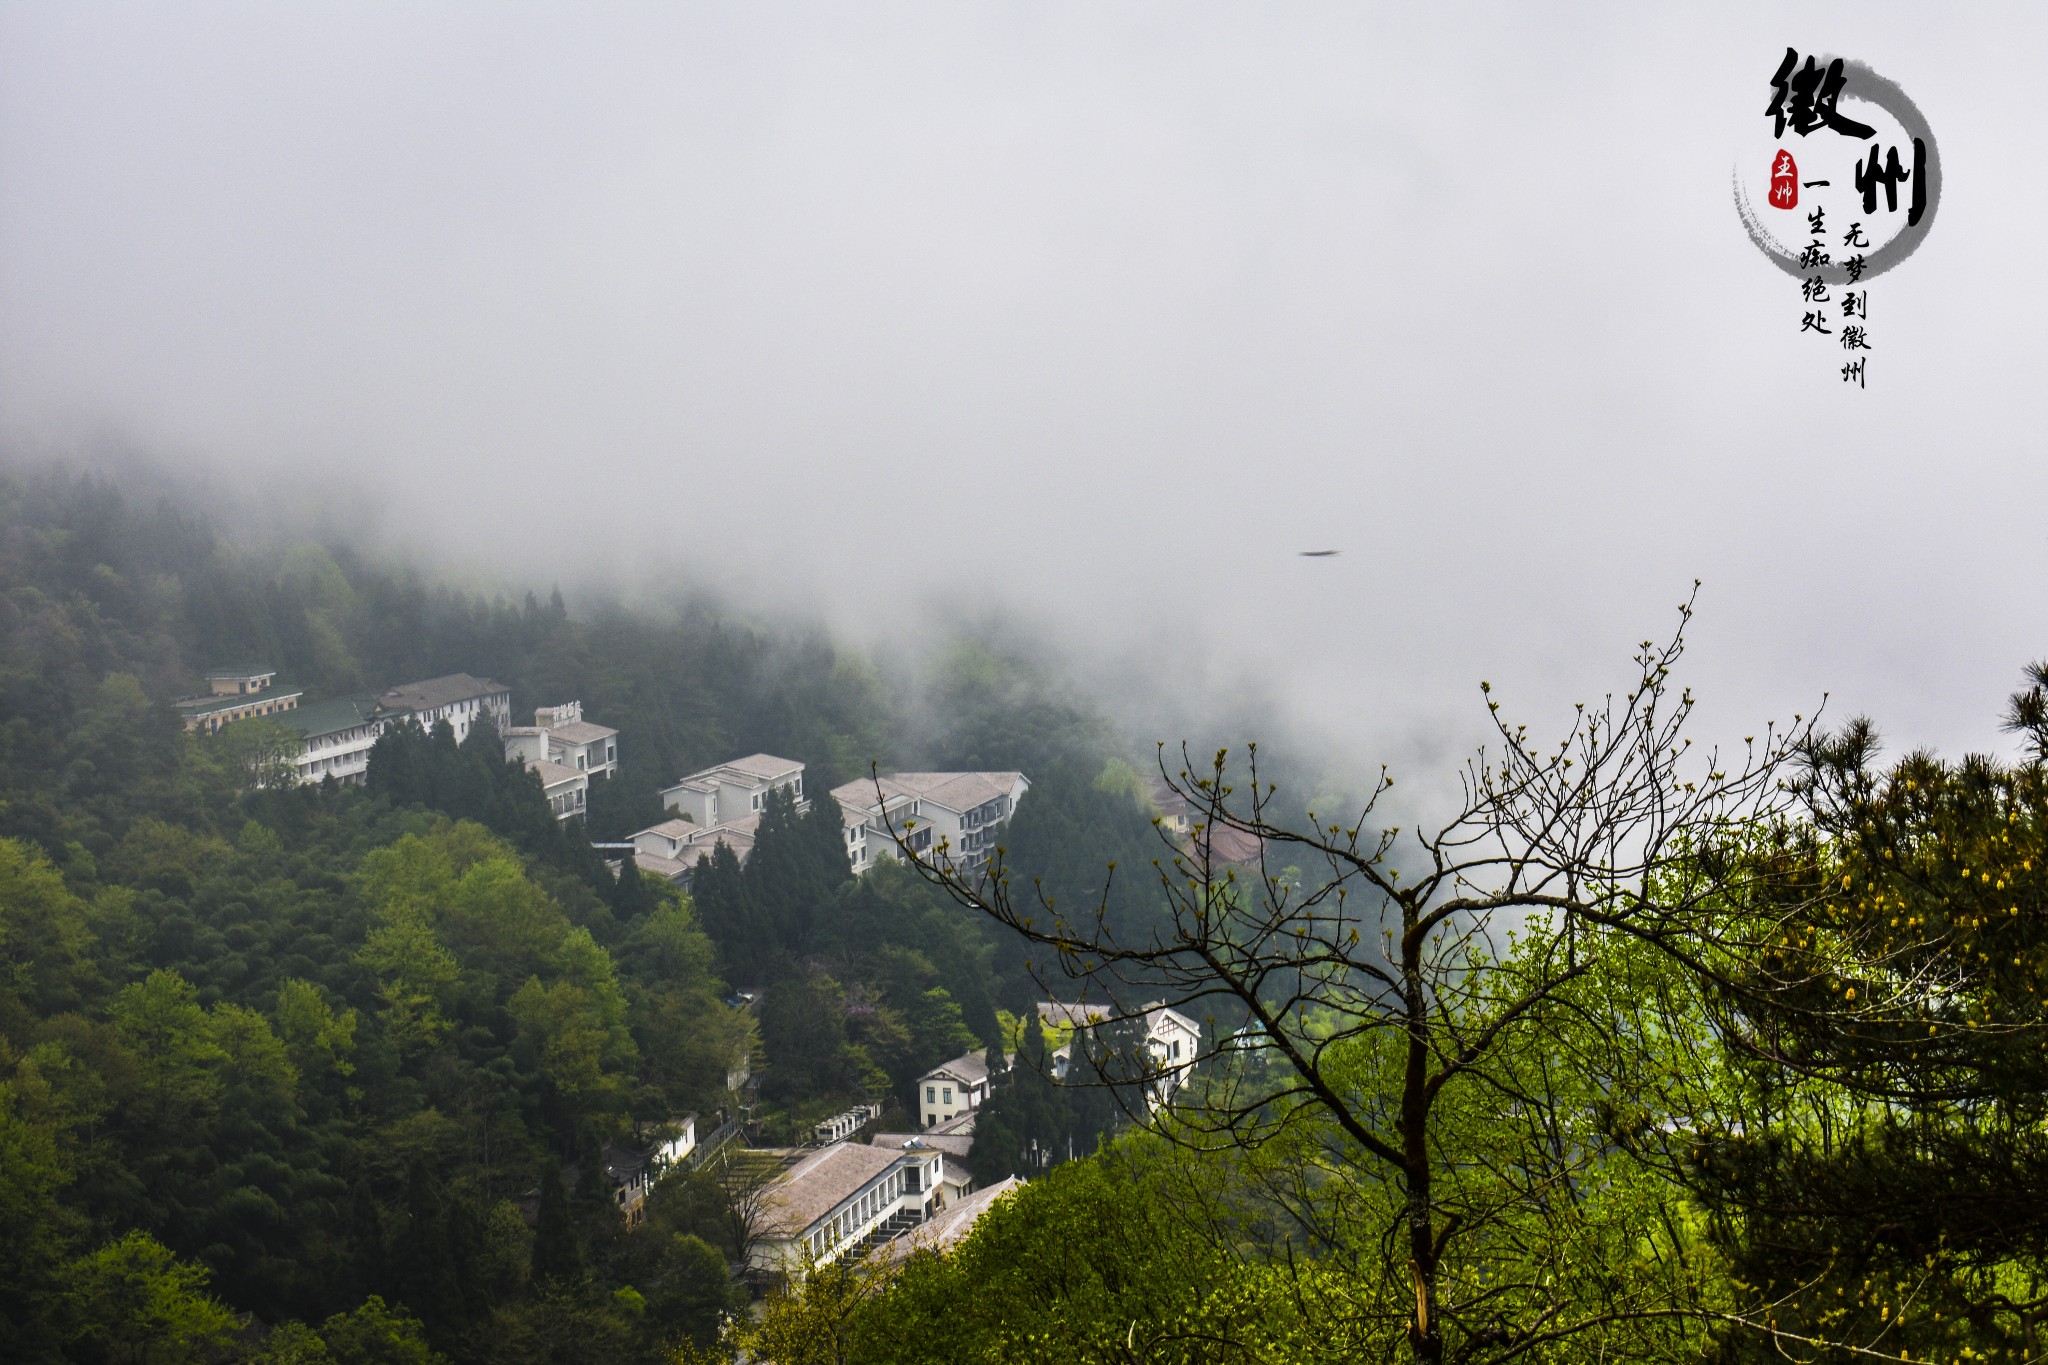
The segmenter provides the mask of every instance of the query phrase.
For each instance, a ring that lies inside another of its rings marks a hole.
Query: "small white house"
[[[664,1128],[664,1135],[657,1138],[649,1153],[651,1162],[658,1172],[667,1170],[687,1160],[698,1146],[696,1115],[692,1113],[673,1117]]]
[[[918,1080],[919,1126],[928,1129],[978,1107],[988,1097],[989,1081],[985,1050],[964,1054],[926,1073]]]

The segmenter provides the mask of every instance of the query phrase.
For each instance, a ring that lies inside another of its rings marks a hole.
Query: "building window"
[[[936,1086],[926,1086],[926,1104],[931,1104],[936,1102]]]
[[[953,1088],[947,1085],[944,1089],[944,1102],[949,1105],[953,1102]]]

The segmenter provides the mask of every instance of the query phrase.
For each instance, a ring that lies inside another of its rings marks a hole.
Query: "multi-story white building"
[[[801,809],[804,805],[803,763],[766,754],[755,754],[691,774],[661,793],[664,806],[704,828],[732,824],[763,811],[768,793],[778,788],[788,791]]]
[[[358,784],[365,780],[370,752],[392,716],[380,708],[375,694],[363,693],[303,705],[277,715],[278,722],[302,734],[305,747],[294,762],[294,776],[299,783],[316,783],[331,777],[337,781]]]
[[[922,1147],[891,1150],[845,1142],[812,1151],[761,1190],[755,1242],[749,1254],[749,1267],[758,1273],[786,1277],[799,1273],[807,1255],[813,1265],[825,1265],[884,1241],[927,1220],[937,1209],[944,1164],[943,1153]]]
[[[580,701],[557,706],[536,709],[536,726],[504,728],[502,735],[507,760],[517,760],[539,776],[551,808],[559,822],[586,817],[589,780],[609,776],[617,770],[617,730],[583,721]]]
[[[843,835],[850,865],[856,873],[868,869],[878,857],[897,857],[900,844],[916,854],[934,857],[943,844],[947,861],[957,866],[978,867],[987,861],[1019,800],[1029,789],[1029,781],[1018,771],[893,773],[847,783],[831,790],[841,809]]]
[[[951,1207],[976,1187],[976,1181],[966,1163],[974,1141],[969,1114],[966,1122],[956,1121],[942,1125],[940,1129],[925,1129],[915,1133],[877,1133],[870,1137],[869,1146],[894,1150],[926,1148],[942,1153],[945,1159],[941,1179],[940,1207]]]
[[[978,1107],[988,1097],[989,1077],[985,1050],[966,1053],[928,1072],[918,1080],[919,1127],[927,1129]]]
[[[443,718],[450,723],[457,741],[463,740],[478,716],[488,713],[501,734],[511,726],[510,690],[502,684],[460,673],[390,688],[377,698],[380,708],[409,717],[429,733]]]
[[[584,719],[580,702],[573,701],[558,706],[537,708],[534,727],[513,727],[507,735],[537,735],[541,742],[530,755],[522,753],[522,757],[553,762],[588,774],[590,778],[610,777],[617,771],[617,729],[592,723]],[[508,755],[512,747],[508,740]]]
[[[803,763],[766,754],[755,754],[691,774],[662,793],[664,803],[677,817],[631,835],[638,867],[686,885],[699,859],[711,854],[718,843],[725,843],[743,865],[750,856],[768,795],[777,789],[789,792],[799,810],[805,808]]]
[[[526,768],[538,777],[551,810],[558,822],[584,819],[587,813],[588,774],[551,761],[526,763]]]

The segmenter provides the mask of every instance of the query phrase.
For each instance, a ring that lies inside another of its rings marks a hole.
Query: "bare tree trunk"
[[[1403,898],[1402,968],[1407,1018],[1407,1041],[1400,1124],[1410,1259],[1409,1264],[1416,1304],[1408,1333],[1414,1360],[1435,1363],[1443,1358],[1443,1338],[1433,1315],[1436,1265],[1432,1192],[1432,1170],[1428,1145],[1431,1092],[1429,1081],[1429,1003],[1423,980],[1417,909],[1412,899]]]

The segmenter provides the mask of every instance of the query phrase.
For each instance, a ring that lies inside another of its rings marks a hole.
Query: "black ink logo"
[[[1750,239],[1774,265],[1801,283],[1802,315],[1799,328],[1848,353],[1840,370],[1843,381],[1865,386],[1867,352],[1873,351],[1868,284],[1916,252],[1935,220],[1940,200],[1941,170],[1937,144],[1923,114],[1899,86],[1856,60],[1801,55],[1789,47],[1769,81],[1771,97],[1762,114],[1772,143],[1749,164],[1738,163],[1734,176],[1735,206]],[[1844,111],[1843,103],[1864,105],[1871,123]]]

